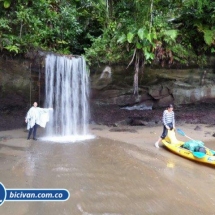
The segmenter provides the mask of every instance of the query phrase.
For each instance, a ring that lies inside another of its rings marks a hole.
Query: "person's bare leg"
[[[158,148],[159,148],[159,144],[162,139],[163,138],[159,138],[157,141],[156,143],[155,141],[155,147]]]

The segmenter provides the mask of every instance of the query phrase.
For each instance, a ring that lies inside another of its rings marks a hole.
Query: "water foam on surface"
[[[48,136],[40,138],[39,140],[44,141],[54,142],[63,143],[70,143],[82,141],[93,139],[96,137],[93,135],[69,135],[67,136]]]

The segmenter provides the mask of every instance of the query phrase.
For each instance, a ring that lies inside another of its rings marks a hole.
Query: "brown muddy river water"
[[[70,198],[64,202],[5,202],[0,208],[0,214],[5,215],[138,215],[153,214],[166,215],[215,214],[215,168],[210,166],[199,164],[171,153],[162,147],[158,151],[154,146],[149,145],[143,150],[136,146],[101,138],[75,143],[55,143],[40,141],[33,142],[22,139],[12,139],[8,143],[0,142],[0,161],[1,175],[0,180],[6,188],[64,188],[70,191]],[[212,146],[212,143],[207,143],[208,147]],[[17,141],[23,144],[17,145]]]

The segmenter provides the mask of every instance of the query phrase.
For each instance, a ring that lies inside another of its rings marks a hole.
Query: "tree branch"
[[[136,48],[135,48],[132,59],[128,65],[126,69],[130,66],[133,61],[136,54]]]

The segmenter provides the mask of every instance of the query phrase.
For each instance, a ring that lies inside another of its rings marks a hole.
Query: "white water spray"
[[[54,111],[50,114],[50,120],[47,125],[46,132],[46,138],[42,138],[44,139],[56,141],[69,141],[73,142],[77,140],[90,139],[88,138],[92,136],[88,134],[89,106],[88,102],[89,94],[89,84],[88,75],[86,69],[86,64],[84,58],[80,57],[71,57],[51,55],[47,55],[45,63],[46,67],[45,74],[45,84],[46,88],[45,95],[45,107],[53,107]]]

